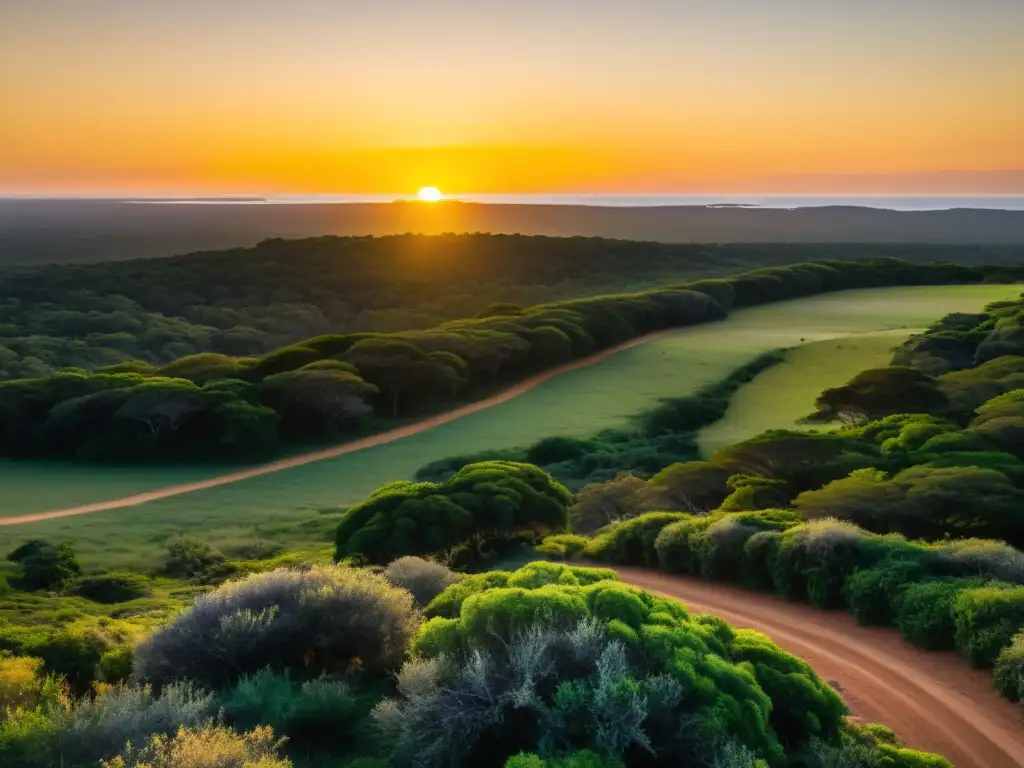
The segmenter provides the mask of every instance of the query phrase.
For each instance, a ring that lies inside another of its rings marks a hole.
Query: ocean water
[[[630,195],[608,194],[556,194],[542,195],[520,194],[448,194],[445,199],[485,204],[522,205],[574,205],[608,207],[640,207],[697,206],[787,209],[829,206],[855,206],[906,211],[946,210],[964,208],[1024,211],[1024,195],[820,195],[816,196],[762,195]],[[236,198],[220,200],[214,198],[137,201],[146,203],[235,204],[313,204],[336,203],[381,203],[416,200],[415,195],[378,195],[339,194],[335,195],[290,195],[256,196],[245,199]]]

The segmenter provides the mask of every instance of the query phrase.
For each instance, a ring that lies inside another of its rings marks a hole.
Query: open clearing
[[[836,685],[854,715],[890,726],[911,747],[945,755],[958,768],[999,768],[1024,767],[1024,711],[995,692],[988,672],[971,668],[956,654],[923,651],[905,643],[894,629],[862,627],[847,613],[824,612],[771,595],[668,574],[617,567],[622,579],[643,588],[683,601],[692,611],[718,615],[734,626],[752,628],[767,634],[779,646],[810,663],[822,678]]]
[[[910,287],[850,291],[739,310],[725,320],[672,332],[549,379],[513,399],[384,444],[236,482],[129,507],[0,528],[0,553],[29,538],[72,539],[88,567],[151,566],[167,538],[181,532],[199,533],[214,545],[244,544],[258,538],[310,543],[321,541],[330,520],[316,519],[319,510],[356,502],[384,482],[410,477],[420,466],[441,457],[528,444],[547,435],[588,435],[607,427],[619,426],[664,398],[689,395],[766,351],[857,334],[919,328],[952,311],[975,311],[992,301],[1017,296],[1021,288],[1013,285]],[[0,515],[9,517],[116,499],[154,489],[205,478],[224,470],[208,467],[136,470],[3,461],[0,465]]]
[[[886,366],[890,363],[894,349],[918,329],[897,329],[890,331],[857,335],[804,344],[789,351],[783,362],[762,372],[733,395],[726,415],[719,421],[701,431],[698,438],[701,453],[705,458],[716,450],[752,437],[770,429],[831,429],[834,425],[808,426],[798,421],[813,412],[815,399],[825,389],[843,384],[864,369]]]

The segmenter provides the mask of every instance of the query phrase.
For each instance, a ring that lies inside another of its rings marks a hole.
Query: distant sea
[[[600,195],[596,194],[580,195],[561,194],[549,195],[454,194],[446,196],[446,200],[486,204],[513,205],[566,205],[612,207],[644,207],[689,206],[788,209],[830,206],[855,206],[904,211],[944,210],[962,208],[1024,211],[1024,195],[829,195],[807,196],[755,195]],[[388,203],[398,201],[415,201],[415,195],[289,195],[218,198],[214,197],[162,199],[152,198],[131,200],[138,203],[179,204],[214,204],[219,205]]]

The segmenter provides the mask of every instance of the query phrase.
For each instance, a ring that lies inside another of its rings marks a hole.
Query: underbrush
[[[538,550],[555,559],[653,567],[673,573],[696,575],[774,593],[824,609],[849,609],[860,623],[897,627],[904,639],[926,649],[956,649],[974,665],[989,668],[998,665],[996,686],[1006,695],[1019,699],[1020,641],[1013,638],[1024,626],[1024,554],[1002,543],[980,540],[965,540],[931,544],[907,540],[898,535],[876,535],[845,521],[823,519],[802,522],[791,510],[766,510],[735,513],[650,512],[608,526],[591,537],[568,534],[547,538]]]
[[[638,476],[650,477],[669,465],[698,458],[697,431],[723,418],[733,393],[763,371],[783,360],[785,350],[776,350],[761,355],[737,369],[723,379],[705,387],[692,396],[667,399],[659,406],[636,416],[628,427],[604,430],[591,438],[548,437],[527,447],[444,458],[427,464],[417,471],[416,480],[438,482],[446,480],[467,465],[481,461],[500,460],[532,463],[539,466],[572,489],[578,489],[587,484],[609,480],[626,470]]]

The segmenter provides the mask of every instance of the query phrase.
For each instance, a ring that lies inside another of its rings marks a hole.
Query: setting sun
[[[443,199],[443,195],[437,187],[429,186],[420,189],[418,193],[419,201],[432,203],[441,201]]]

